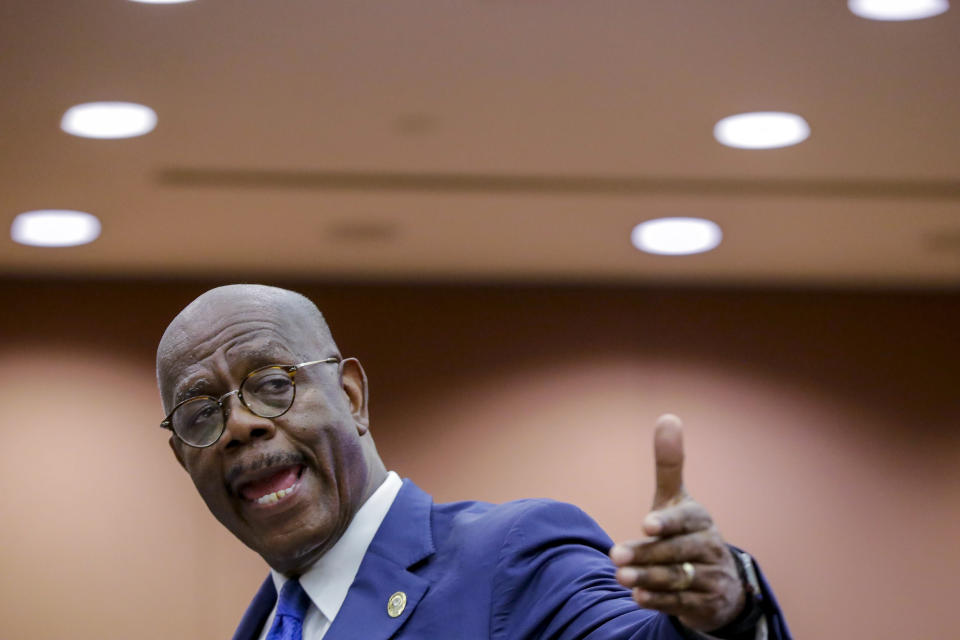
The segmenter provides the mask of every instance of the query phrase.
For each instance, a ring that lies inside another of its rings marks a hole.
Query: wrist
[[[733,558],[742,587],[741,594],[741,604],[735,617],[725,625],[708,633],[710,636],[727,640],[752,640],[756,635],[756,628],[763,618],[762,594],[751,556],[733,547],[728,547]]]

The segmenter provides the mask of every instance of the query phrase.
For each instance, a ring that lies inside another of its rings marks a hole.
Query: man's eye
[[[186,415],[182,417],[182,423],[186,426],[203,425],[215,419],[220,410],[218,405],[210,402],[196,403],[200,406],[191,407],[186,411]],[[186,406],[181,409],[186,409]]]
[[[288,392],[292,385],[291,379],[286,374],[276,374],[254,381],[253,388],[248,391],[259,396],[282,395]]]

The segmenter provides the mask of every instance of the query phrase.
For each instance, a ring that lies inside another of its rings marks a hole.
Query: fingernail
[[[620,582],[629,586],[636,582],[639,575],[638,571],[631,567],[625,567],[618,569],[617,576]]]
[[[633,554],[629,548],[621,545],[616,545],[611,548],[609,555],[612,561],[617,565],[624,564],[632,560]]]
[[[646,603],[650,598],[650,594],[642,589],[636,588],[633,591],[633,596],[636,601],[641,604]]]
[[[652,535],[656,535],[662,530],[663,524],[662,520],[657,515],[649,514],[644,521],[644,527],[647,532]]]

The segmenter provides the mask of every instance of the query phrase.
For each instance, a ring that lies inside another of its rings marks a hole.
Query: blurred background
[[[261,282],[294,288],[319,303],[344,353],[361,358],[370,379],[372,430],[386,464],[442,500],[547,497],[578,503],[617,540],[636,536],[652,495],[652,432],[657,415],[673,411],[686,420],[687,488],[711,509],[725,537],[758,557],[798,638],[943,638],[957,635],[951,609],[960,587],[960,408],[957,401],[960,307],[960,24],[956,7],[928,0],[929,17],[905,21],[862,17],[867,2],[631,1],[340,3],[199,0],[181,3],[77,0],[69,3],[0,5],[0,215],[11,232],[0,240],[0,639],[228,638],[268,567],[214,521],[168,449],[154,377],[155,345],[172,316],[204,289],[228,282]],[[686,256],[638,250],[637,224],[670,216],[707,219],[723,232],[715,248]],[[70,108],[99,100],[147,105],[156,119],[143,135],[95,139],[71,133]],[[802,117],[800,141],[771,148],[734,148],[717,125],[725,117],[759,110]],[[28,223],[20,213],[70,209],[95,216],[91,243],[62,238],[91,220]]]

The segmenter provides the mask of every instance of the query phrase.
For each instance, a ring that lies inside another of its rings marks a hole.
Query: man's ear
[[[350,403],[352,414],[357,425],[359,434],[364,436],[369,430],[367,377],[358,359],[350,357],[341,361],[340,366],[341,383]]]
[[[177,446],[176,437],[173,433],[168,440],[168,443],[176,458],[178,462],[185,471],[186,467],[180,448]]]

